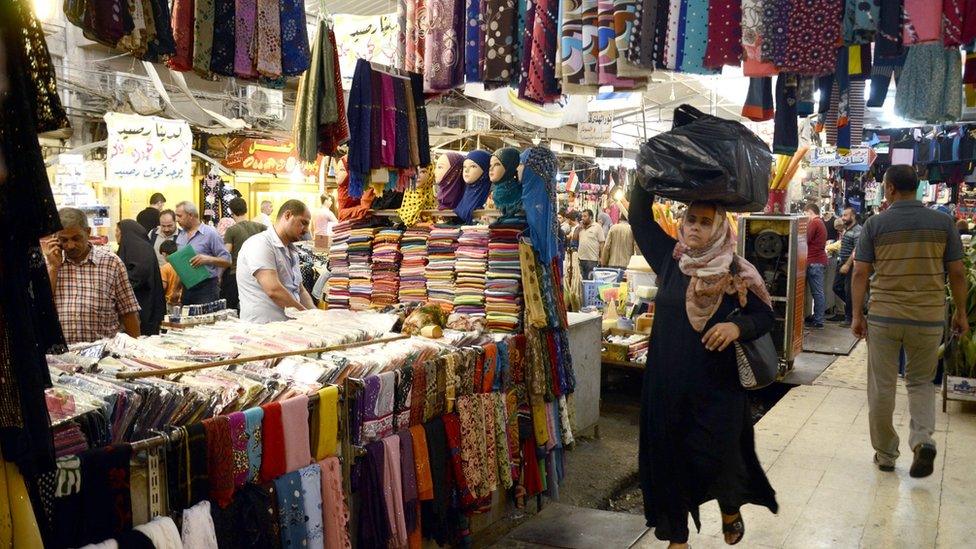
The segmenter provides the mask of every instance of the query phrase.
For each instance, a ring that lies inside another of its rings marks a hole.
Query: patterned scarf
[[[715,314],[725,294],[738,295],[740,306],[745,306],[747,301],[747,292],[751,290],[764,302],[771,306],[770,296],[760,275],[753,265],[741,257],[735,258],[735,238],[723,208],[715,207],[715,217],[717,222],[709,239],[703,247],[698,249],[690,248],[687,243],[683,224],[679,232],[679,241],[674,250],[673,257],[678,260],[681,272],[691,278],[686,293],[686,308],[690,323],[696,332],[702,332],[709,319]],[[733,276],[729,271],[734,259],[737,263],[738,273]]]

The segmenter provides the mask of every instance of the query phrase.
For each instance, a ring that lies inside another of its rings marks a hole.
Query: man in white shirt
[[[273,207],[272,202],[268,200],[263,200],[260,205],[260,214],[254,217],[253,221],[260,223],[270,228],[274,224],[271,218],[271,214],[273,211]]]
[[[251,322],[262,323],[285,320],[285,308],[293,308],[303,310],[315,307],[311,297],[302,284],[298,253],[293,243],[300,241],[310,225],[311,215],[306,205],[298,200],[289,200],[281,206],[275,223],[269,229],[246,240],[241,249],[237,259],[236,277],[239,294],[241,319]]]
[[[583,280],[589,280],[593,269],[599,265],[603,244],[606,239],[602,226],[593,220],[593,213],[589,210],[583,210],[580,224],[576,230],[576,239],[578,243],[578,256],[580,263],[581,274]]]

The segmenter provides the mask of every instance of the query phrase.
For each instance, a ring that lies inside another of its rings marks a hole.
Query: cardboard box
[[[961,400],[976,401],[976,379],[972,378],[967,378],[955,376],[946,376],[946,389],[948,398],[954,400]]]

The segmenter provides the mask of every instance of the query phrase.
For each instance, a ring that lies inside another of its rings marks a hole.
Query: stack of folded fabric
[[[405,231],[400,242],[400,250],[402,254],[402,261],[399,272],[400,276],[399,299],[400,303],[421,302],[427,302],[427,279],[425,274],[427,263],[427,247],[431,229],[430,225],[422,224],[410,228]]]
[[[462,226],[457,252],[456,271],[456,293],[454,301],[454,312],[468,315],[479,316],[485,316],[485,298],[489,232],[488,227],[484,225]]]
[[[488,262],[485,293],[487,326],[490,331],[498,333],[513,333],[518,330],[522,311],[521,269],[519,257],[518,238],[527,227],[523,218],[502,219],[489,227]]]
[[[329,260],[330,276],[327,282],[327,297],[329,309],[349,309],[349,274],[348,241],[352,227],[351,222],[345,221],[334,226],[329,253]]]
[[[350,232],[348,242],[349,270],[349,301],[351,310],[364,310],[369,308],[371,302],[372,286],[372,273],[371,262],[372,242],[376,233],[377,229],[369,227],[355,228]]]
[[[438,305],[446,312],[451,312],[454,306],[455,292],[455,269],[456,253],[460,231],[457,226],[443,225],[435,225],[431,231],[427,246],[428,264],[426,268],[428,301]]]
[[[383,308],[397,303],[398,295],[400,261],[401,257],[399,249],[402,231],[396,229],[389,228],[380,230],[373,241],[372,258],[372,290],[371,301],[374,307]]]

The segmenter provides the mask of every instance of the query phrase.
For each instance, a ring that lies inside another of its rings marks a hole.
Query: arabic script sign
[[[169,184],[186,184],[192,175],[191,159],[192,135],[189,125],[186,121],[109,112],[105,116],[108,133],[106,183],[115,186],[163,186]]]
[[[848,154],[844,155],[837,153],[819,155],[810,162],[810,167],[838,167],[850,170],[859,171],[866,171],[874,162],[878,154],[871,147],[859,147],[857,148],[852,148]]]
[[[317,176],[322,156],[318,156],[315,163],[307,163],[299,160],[297,150],[293,142],[284,142],[272,140],[260,140],[243,138],[231,143],[223,165],[231,169],[253,171],[268,174],[275,174],[290,175],[299,167],[305,176]]]

